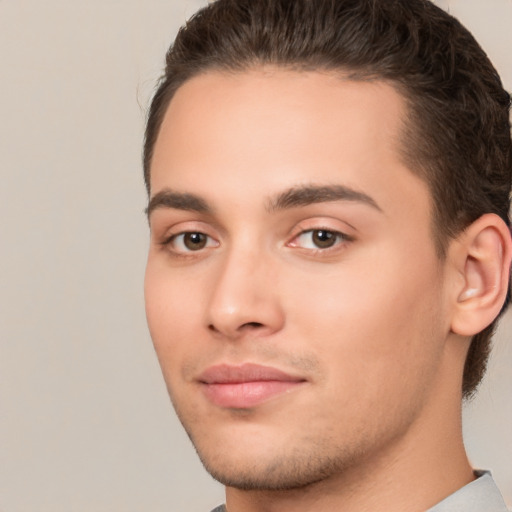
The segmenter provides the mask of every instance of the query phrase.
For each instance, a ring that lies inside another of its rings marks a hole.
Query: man
[[[512,249],[508,216],[512,161],[509,118],[510,99],[491,64],[470,34],[454,19],[429,2],[417,0],[217,0],[196,15],[179,33],[168,53],[166,70],[152,103],[147,125],[144,160],[151,238],[145,285],[148,324],[173,404],[206,469],[225,486],[227,512],[280,511],[505,511],[505,505],[489,474],[475,471],[468,462],[461,435],[461,401],[474,392],[484,372],[490,337],[507,298]]]

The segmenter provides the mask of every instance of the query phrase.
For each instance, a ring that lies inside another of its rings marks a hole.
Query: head
[[[192,236],[173,233],[159,244],[173,244],[173,252],[201,250],[201,264],[199,260],[182,259],[169,265],[174,268],[182,267],[179,276],[187,273],[192,286],[199,286],[208,265],[219,275],[226,271],[230,256],[222,264],[215,254],[219,238],[228,240],[236,246],[230,232],[217,217],[210,223],[223,199],[213,196],[213,209],[203,195],[189,193],[190,177],[173,177],[178,194],[158,195],[166,186],[162,171],[169,164],[160,148],[170,140],[179,140],[173,119],[186,119],[186,109],[202,109],[209,129],[202,134],[206,140],[221,121],[212,113],[216,105],[234,117],[242,116],[240,108],[233,107],[231,96],[239,107],[244,97],[250,103],[264,100],[282,114],[279,122],[289,125],[293,133],[294,102],[301,110],[308,98],[315,98],[315,90],[335,102],[339,85],[342,117],[360,128],[361,135],[373,124],[351,106],[358,105],[391,120],[378,126],[391,140],[381,144],[379,133],[359,154],[375,145],[375,159],[387,160],[387,149],[392,142],[395,168],[399,162],[405,173],[387,176],[373,175],[358,183],[359,176],[349,176],[357,185],[352,189],[310,186],[311,176],[297,175],[298,191],[289,186],[280,196],[266,195],[266,176],[273,171],[262,168],[261,180],[250,181],[250,175],[240,178],[219,165],[219,182],[232,197],[247,183],[276,210],[308,204],[307,194],[327,203],[341,194],[358,208],[370,209],[370,216],[382,208],[357,186],[380,182],[381,188],[396,186],[404,199],[403,207],[412,209],[418,204],[428,221],[428,233],[411,249],[401,248],[410,258],[400,263],[393,259],[395,270],[414,259],[423,242],[428,239],[431,251],[420,251],[426,255],[425,274],[410,289],[404,285],[404,294],[390,294],[396,303],[382,309],[394,321],[387,342],[397,337],[411,342],[393,347],[370,344],[366,354],[371,362],[370,350],[381,352],[373,361],[366,365],[362,353],[355,358],[362,364],[356,373],[386,371],[382,367],[384,359],[397,356],[404,365],[431,337],[441,339],[448,330],[445,303],[445,262],[458,251],[454,242],[475,231],[480,218],[489,218],[489,213],[501,221],[501,231],[508,222],[512,146],[510,141],[509,97],[485,54],[468,31],[453,18],[426,0],[217,0],[191,18],[168,51],[166,69],[150,108],[144,149],[144,177],[151,198],[150,212],[162,205],[197,215],[183,232]],[[212,349],[210,361],[184,357],[180,368],[174,366],[167,376],[169,391],[185,424],[201,414],[200,404],[195,412],[184,404],[172,382],[178,372],[189,383],[218,378],[225,369],[212,370],[217,375],[204,375],[206,364],[223,355],[236,362],[239,355],[232,341],[242,332],[248,348],[256,339],[279,338],[286,327],[294,332],[280,301],[269,291],[274,309],[260,301],[261,297],[253,297],[261,317],[248,318],[233,332],[227,321],[223,327],[220,313],[215,321],[216,309],[222,309],[219,289],[243,280],[243,275],[227,277],[213,285],[210,299],[195,294],[192,309],[198,303],[211,300],[205,331],[212,337],[214,346],[222,337],[230,341],[225,349]],[[296,387],[305,382],[323,383],[323,359],[303,345],[295,352],[285,345],[282,356],[272,344],[259,343],[258,361],[276,362],[299,380],[289,386]],[[473,393],[485,370],[491,336],[499,309],[473,334],[458,385],[466,397]],[[347,326],[348,335],[357,339],[365,322],[364,304],[371,304],[370,295],[362,294],[358,310],[358,300],[340,298],[335,291],[323,301],[306,304],[317,326],[324,310],[334,318],[338,307],[340,314],[354,313],[355,326]],[[356,228],[341,239],[337,227],[312,225],[288,240],[286,247],[305,250],[311,242],[304,239],[313,232],[316,247],[358,237]],[[163,367],[165,358],[172,358],[174,332],[169,334],[169,347],[152,320],[165,310],[148,292],[150,327]],[[425,361],[416,361],[407,371],[426,376],[417,389],[419,402],[429,400],[423,389],[431,375],[434,382],[437,362],[441,360],[441,348],[433,348]],[[267,272],[287,297],[296,297],[299,304],[301,291],[271,257]],[[315,118],[316,113],[330,111],[320,98],[313,99],[306,124],[323,131],[324,121]],[[404,398],[412,413],[385,434],[390,440],[396,431],[414,421],[413,395]],[[241,202],[229,213],[254,220],[255,215]],[[250,254],[241,255],[245,272],[261,272],[258,262],[248,263]],[[188,151],[202,153],[201,141],[189,125],[192,144]],[[425,301],[408,310],[407,300],[415,300],[432,282]],[[392,282],[377,274],[372,277],[382,284],[381,303]],[[247,111],[248,126],[257,128],[262,121],[254,111]],[[243,424],[250,407],[229,407]],[[323,460],[316,474],[328,473],[338,460]],[[156,283],[157,270],[166,267],[152,262],[147,283]],[[305,327],[293,335],[313,339],[318,333]],[[365,333],[373,340],[385,323],[377,323]],[[300,274],[314,297],[315,279]],[[379,388],[370,386],[362,392],[379,400]],[[351,352],[338,351],[335,344],[327,346],[335,359]],[[400,233],[416,236],[412,219]],[[337,283],[325,264],[319,274]],[[359,260],[368,261],[379,254],[362,252]],[[335,122],[330,128],[350,131],[350,126]],[[354,268],[352,274],[363,278],[368,269]],[[254,425],[247,427],[257,440],[261,433]],[[291,318],[300,319],[301,312],[290,306]],[[325,133],[315,142],[317,148],[329,137]],[[295,474],[295,486],[308,483]],[[336,179],[329,174],[321,185],[332,183]],[[276,100],[274,94],[287,98],[287,90],[292,91],[286,101]],[[256,140],[269,126],[251,135]],[[176,156],[187,140],[174,147]],[[197,180],[209,179],[207,174],[198,173]],[[344,464],[350,464],[354,453],[346,456]],[[189,432],[201,451],[201,441]],[[183,291],[183,307],[187,308],[186,290]],[[158,178],[158,190],[153,187],[155,172]],[[241,148],[247,141],[242,136],[238,143]],[[422,232],[421,220],[418,216],[418,233]],[[166,325],[170,333],[177,324]],[[377,100],[390,103],[382,108]],[[215,395],[213,402],[226,399]],[[363,454],[365,446],[355,446]],[[173,300],[172,308],[181,307]]]
[[[407,101],[407,121],[402,134],[401,150],[409,168],[428,184],[433,200],[432,231],[439,255],[443,257],[447,243],[483,214],[495,213],[508,224],[509,198],[512,170],[512,150],[509,119],[510,95],[503,89],[499,76],[484,52],[472,36],[457,20],[427,1],[326,0],[289,2],[277,0],[216,1],[196,14],[180,31],[167,56],[166,69],[152,103],[148,118],[143,158],[145,183],[149,194],[151,189],[151,162],[155,144],[165,112],[177,89],[193,77],[212,70],[240,72],[265,64],[300,70],[339,71],[354,80],[383,80],[391,84]],[[471,396],[484,375],[492,335],[496,326],[494,322],[474,337],[467,359],[462,387],[465,396]]]

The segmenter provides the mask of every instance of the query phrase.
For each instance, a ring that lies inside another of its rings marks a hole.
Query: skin
[[[170,103],[155,148],[151,171],[150,244],[145,285],[147,318],[151,334],[173,404],[208,471],[227,486],[228,512],[356,510],[426,510],[474,478],[462,444],[460,416],[462,370],[472,332],[459,313],[464,290],[468,287],[467,267],[473,288],[493,286],[493,277],[466,263],[470,241],[453,241],[444,260],[440,260],[433,244],[430,194],[426,185],[400,160],[399,144],[405,111],[403,98],[389,85],[382,82],[354,82],[334,74],[263,68],[236,74],[209,72],[184,83]],[[242,365],[247,362],[270,366],[300,379],[302,383],[250,407],[225,407],[211,402],[198,380],[204,370],[216,364]],[[287,202],[282,195],[302,188],[315,188],[313,203],[302,194]],[[332,247],[317,247],[314,236],[320,229],[331,232]],[[494,245],[496,230],[484,223],[475,233],[487,229]],[[183,233],[204,233],[202,245]],[[326,186],[335,196],[325,197]],[[453,332],[456,321],[463,327]]]

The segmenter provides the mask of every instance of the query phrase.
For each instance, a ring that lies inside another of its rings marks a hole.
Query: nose
[[[280,330],[284,324],[284,315],[278,295],[277,282],[277,270],[268,257],[249,249],[243,249],[238,251],[232,250],[226,257],[216,278],[208,306],[207,317],[208,329],[219,335],[232,340],[240,339],[245,336],[261,337],[270,335]]]

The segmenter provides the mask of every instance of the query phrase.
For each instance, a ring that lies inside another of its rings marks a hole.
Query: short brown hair
[[[145,137],[143,162],[146,187],[150,192],[150,169],[153,150],[165,112],[176,90],[189,79],[209,70],[239,72],[265,63],[303,70],[315,69],[340,71],[356,80],[378,79],[390,82],[407,99],[408,117],[401,141],[403,157],[409,167],[429,185],[433,200],[433,232],[438,253],[443,257],[448,240],[457,236],[470,224],[485,213],[496,213],[510,226],[508,215],[512,168],[512,150],[509,115],[510,99],[489,59],[470,33],[456,19],[426,0],[217,0],[201,10],[180,30],[166,57],[166,69],[150,106]],[[495,321],[474,337],[466,360],[463,383],[464,397],[473,394],[485,371]]]

